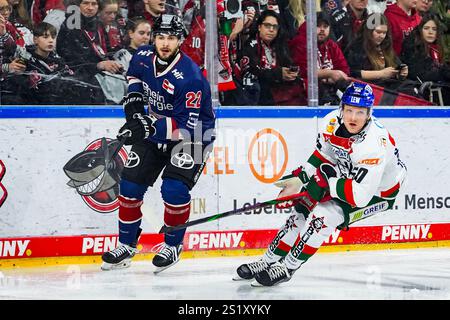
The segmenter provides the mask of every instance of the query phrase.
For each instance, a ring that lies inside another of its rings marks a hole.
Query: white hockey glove
[[[294,194],[298,193],[303,186],[309,182],[309,178],[301,165],[300,167],[296,169],[289,175],[282,177],[281,179],[274,183],[274,185],[282,189],[277,198],[282,198]],[[283,209],[291,207],[296,205],[298,203],[294,200],[283,202],[276,204],[276,208]]]

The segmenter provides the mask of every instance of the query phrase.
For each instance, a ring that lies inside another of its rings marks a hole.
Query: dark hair
[[[423,39],[422,32],[424,25],[430,21],[434,21],[436,25],[437,30],[437,34],[435,44],[437,44],[438,49],[440,57],[443,58],[443,50],[442,41],[440,36],[442,32],[440,22],[434,14],[426,13],[422,18],[421,22],[416,26],[412,32],[412,35],[414,39],[414,51],[417,53],[425,54],[425,56],[429,56],[429,52],[428,43]]]
[[[151,29],[152,29],[150,22],[143,17],[142,16],[138,16],[128,20],[126,26],[126,31],[127,31],[124,37],[123,42],[124,46],[126,47],[130,46],[131,42],[130,35],[129,37],[129,32],[133,32],[134,33],[139,25],[145,23],[150,25]]]
[[[328,14],[322,11],[318,12],[317,13],[317,25],[318,27],[320,23],[325,23],[329,26],[331,27],[331,25],[330,18]]]
[[[57,33],[57,31],[55,27],[52,24],[44,22],[41,22],[34,27],[33,31],[33,35],[36,37],[44,36],[47,32],[48,33],[53,37],[56,37]]]
[[[281,18],[279,14],[272,10],[266,10],[261,13],[258,19],[256,25],[258,27],[263,24],[263,23],[267,17],[274,17],[277,21],[279,27],[277,35],[271,43],[271,47],[273,48],[277,55],[279,59],[280,65],[284,63],[285,65],[289,65],[292,61],[288,47],[286,45],[287,40],[286,38],[286,34],[282,27],[282,22]],[[255,38],[259,40],[259,33],[257,29],[256,30]]]
[[[141,24],[146,23],[150,25],[151,26],[150,22],[143,17],[142,16],[138,16],[128,20],[127,22],[126,29],[128,31],[135,32],[137,27]]]
[[[375,28],[381,25],[387,25],[387,30],[386,37],[380,45],[380,48],[384,56],[385,62],[385,67],[396,67],[395,57],[395,53],[393,49],[393,43],[392,36],[389,23],[385,15],[378,13],[371,13],[367,18],[362,25],[359,31],[358,38],[361,38],[364,52],[366,53],[367,57],[375,70],[383,69],[384,68],[376,63],[378,52],[372,40],[373,30],[374,32]],[[378,20],[376,15],[380,18]]]
[[[278,33],[277,31],[277,35],[274,39],[273,42],[279,42],[279,39],[282,39],[286,36],[282,27],[282,21],[280,15],[276,12],[272,10],[264,10],[258,18],[256,24],[257,28],[256,28],[255,32],[258,33],[258,27],[261,26],[267,17],[273,17],[276,19],[279,26]]]

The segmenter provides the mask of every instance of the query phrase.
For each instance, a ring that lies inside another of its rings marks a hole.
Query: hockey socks
[[[188,221],[190,213],[190,202],[185,204],[180,205],[176,205],[164,203],[165,208],[164,215],[164,222],[166,226],[175,226],[186,223]],[[175,246],[183,242],[184,235],[186,231],[186,228],[178,230],[172,231],[165,234],[165,243],[170,246]]]
[[[136,239],[138,235],[138,231],[142,220],[142,215],[141,208],[143,201],[138,199],[129,198],[119,195],[118,198],[120,206],[119,209],[119,242],[128,245],[136,243]]]

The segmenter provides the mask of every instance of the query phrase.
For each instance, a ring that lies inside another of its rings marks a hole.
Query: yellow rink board
[[[101,264],[101,255],[94,256],[78,256],[62,257],[32,258],[0,259],[0,268],[35,267],[43,267],[61,265],[86,264]],[[450,247],[450,239],[443,241],[434,241],[420,242],[398,243],[340,245],[324,246],[319,249],[319,253],[341,252],[358,251],[379,250],[402,249],[428,248],[433,247]],[[185,251],[182,254],[182,259],[191,258],[228,257],[233,256],[247,256],[262,255],[266,249],[228,250]],[[154,253],[144,253],[138,254],[132,259],[135,261],[152,260]]]

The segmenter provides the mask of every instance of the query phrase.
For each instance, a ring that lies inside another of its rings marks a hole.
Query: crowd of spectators
[[[151,43],[151,28],[156,18],[164,12],[179,15],[185,24],[185,38],[181,49],[201,67],[205,68],[205,0],[0,0],[0,104],[119,104],[126,89],[125,75],[132,55],[140,45]],[[317,28],[317,61],[320,105],[336,105],[339,101],[339,92],[354,78],[371,83],[381,90],[390,90],[442,105],[450,105],[450,0],[316,0]],[[306,0],[217,0],[219,97],[222,105],[241,106],[295,106],[307,105],[307,85],[308,81]]]

